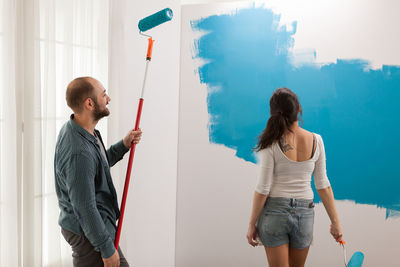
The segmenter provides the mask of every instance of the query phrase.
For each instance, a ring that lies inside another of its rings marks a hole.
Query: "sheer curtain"
[[[14,20],[16,11],[15,3],[5,0],[0,0],[0,101],[0,196],[0,266],[18,266],[20,255],[20,234],[21,230],[20,209],[20,196],[21,174],[21,154],[16,152],[21,150],[21,145],[18,141],[21,137],[21,122],[18,118],[20,114],[17,115],[17,78],[15,74],[16,64],[16,46],[17,42],[16,30],[17,26]]]
[[[60,234],[58,223],[58,208],[54,185],[53,162],[55,144],[58,132],[63,123],[69,119],[70,112],[65,102],[65,89],[69,81],[78,76],[92,76],[101,81],[106,88],[108,83],[108,27],[109,5],[108,0],[0,0],[0,150],[0,266],[71,266],[71,250]],[[105,119],[99,126],[106,142],[106,129],[107,123]]]

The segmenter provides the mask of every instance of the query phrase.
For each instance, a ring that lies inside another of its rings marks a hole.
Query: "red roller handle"
[[[127,195],[129,186],[130,178],[132,167],[135,151],[136,144],[132,143],[131,146],[128,165],[125,182],[120,211],[121,214],[119,219],[118,222],[117,230],[114,245],[115,243],[115,248],[118,249],[122,225],[124,216],[124,212],[125,208]],[[143,98],[140,98],[138,108],[135,126],[134,130],[137,131],[139,128],[140,121],[142,110],[143,102]]]

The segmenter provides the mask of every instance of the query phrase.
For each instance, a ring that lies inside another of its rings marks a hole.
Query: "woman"
[[[314,173],[314,181],[316,188],[331,221],[330,233],[338,243],[342,237],[342,231],[335,205],[333,194],[326,172],[324,143],[320,135],[306,131],[298,126],[298,119],[301,114],[301,107],[296,95],[289,88],[279,88],[273,94],[270,100],[270,118],[265,129],[261,135],[256,149],[260,156],[260,169],[257,187],[255,191],[247,238],[250,245],[256,246],[258,236],[265,248],[268,261],[270,267],[299,267],[304,266],[313,235],[314,210],[313,193],[311,186],[311,177]]]

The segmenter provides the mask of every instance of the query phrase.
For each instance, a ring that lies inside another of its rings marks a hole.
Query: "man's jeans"
[[[73,265],[75,267],[103,267],[104,265],[101,256],[100,252],[95,251],[94,248],[89,241],[84,235],[77,235],[67,230],[61,228],[61,231],[65,239],[70,245],[72,249]],[[130,267],[122,252],[120,248],[118,248],[118,251],[120,259],[120,267]]]

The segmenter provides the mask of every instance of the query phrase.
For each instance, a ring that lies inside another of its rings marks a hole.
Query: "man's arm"
[[[120,140],[120,141],[113,145],[106,151],[109,162],[110,167],[111,167],[117,163],[118,161],[122,159],[126,152],[128,152],[130,148],[127,148],[124,144],[123,140]]]
[[[140,129],[137,131],[132,130],[128,132],[128,133],[123,139],[109,148],[106,153],[108,158],[110,167],[114,165],[120,160],[121,160],[126,152],[128,152],[131,146],[131,142],[136,144],[140,141],[142,133]]]
[[[78,219],[81,227],[83,230],[85,235],[96,250],[100,251],[102,258],[110,258],[116,251],[111,237],[108,232],[97,208],[95,196],[95,184],[96,164],[92,158],[84,152],[81,153],[72,155],[69,165],[66,170],[66,184],[69,196],[75,215]]]

